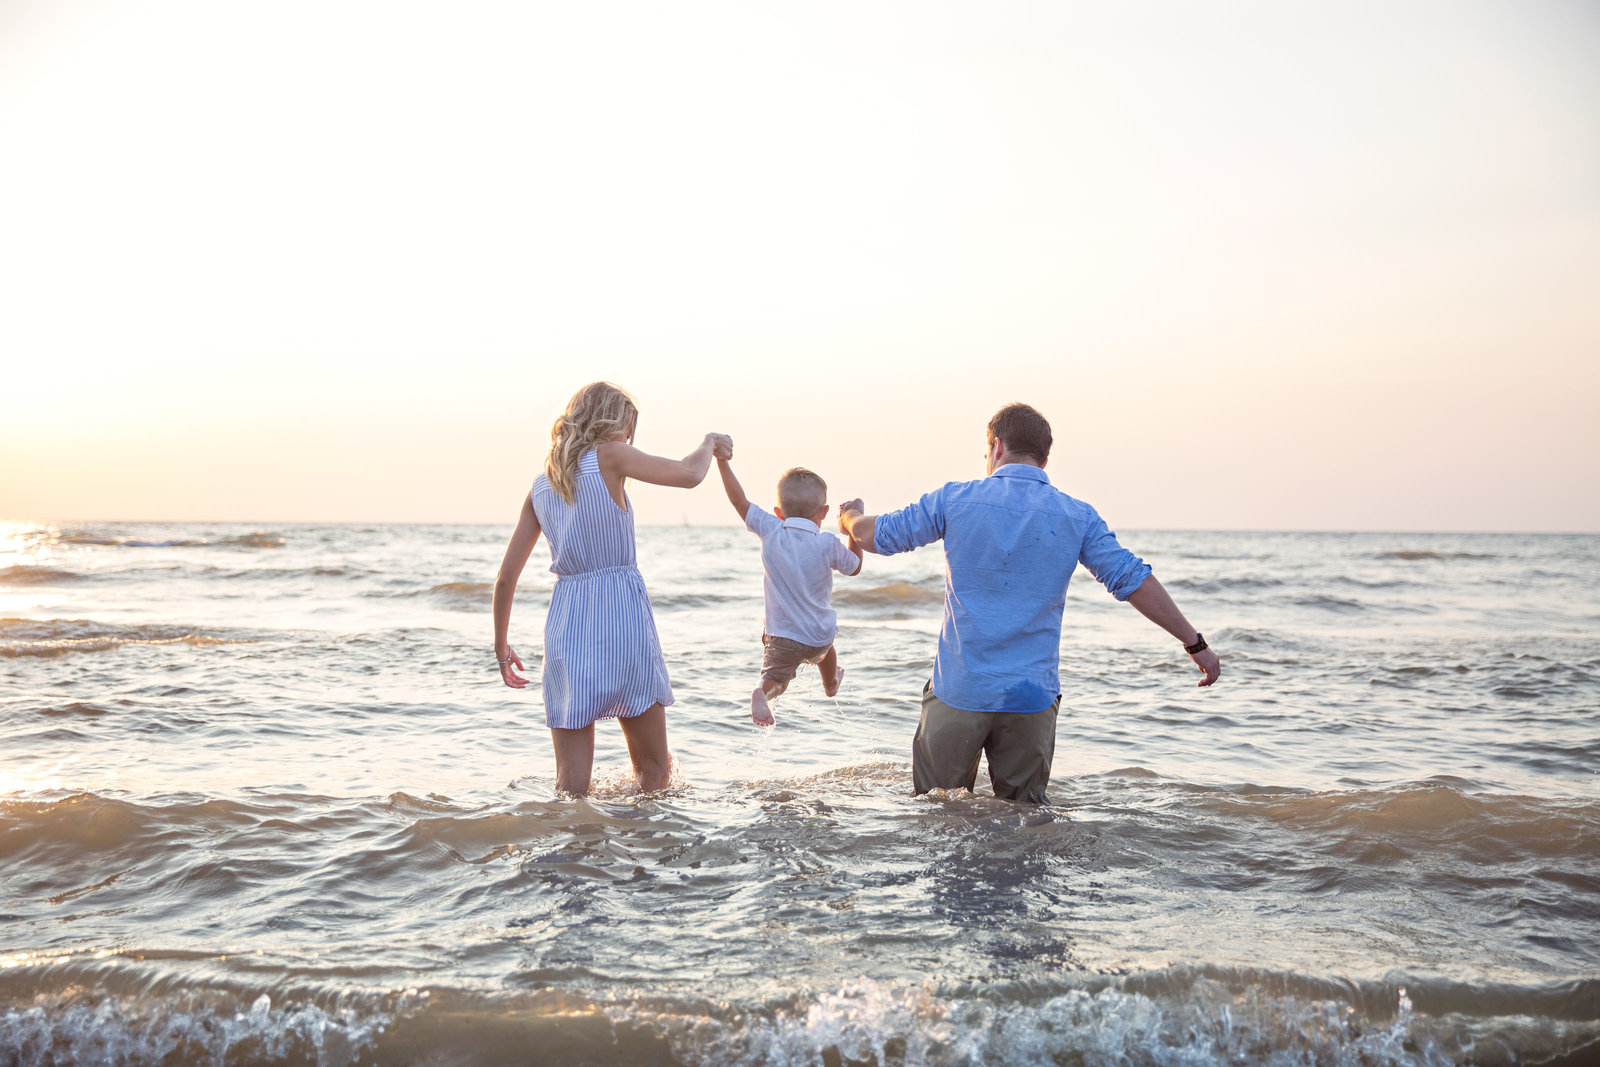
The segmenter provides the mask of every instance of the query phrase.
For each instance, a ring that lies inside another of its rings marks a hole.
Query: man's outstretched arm
[[[1200,637],[1198,631],[1190,625],[1168,593],[1154,575],[1150,575],[1127,599],[1140,613],[1187,646],[1196,643]],[[1208,686],[1214,683],[1220,675],[1220,662],[1215,652],[1208,647],[1190,655],[1204,676],[1198,686]]]

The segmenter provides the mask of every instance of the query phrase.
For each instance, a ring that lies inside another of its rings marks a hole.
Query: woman
[[[558,791],[574,795],[588,794],[592,772],[595,720],[614,717],[620,721],[640,791],[665,789],[671,773],[663,707],[674,702],[646,589],[636,565],[633,513],[624,489],[626,479],[691,489],[705,478],[715,451],[731,452],[731,438],[709,433],[699,447],[679,461],[651,455],[632,447],[638,409],[630,396],[615,385],[597,381],[578,390],[553,426],[545,469],[524,502],[497,576],[493,601],[495,651],[504,684],[521,690],[529,683],[513,668],[526,669],[507,639],[511,607],[519,575],[542,530],[548,537],[556,581],[546,622],[542,691],[554,750]]]

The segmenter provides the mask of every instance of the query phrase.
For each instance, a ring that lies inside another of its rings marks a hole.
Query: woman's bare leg
[[[668,747],[664,707],[656,704],[638,716],[619,719],[626,741],[638,788],[642,792],[654,792],[667,788],[670,782],[670,753]]]
[[[594,749],[594,725],[579,729],[550,729],[556,764],[556,787],[559,792],[576,796],[588,795],[590,789]]]

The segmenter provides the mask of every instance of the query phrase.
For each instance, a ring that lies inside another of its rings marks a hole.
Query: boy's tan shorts
[[[810,646],[790,639],[763,634],[762,679],[785,683],[795,678],[798,666],[804,663],[818,663],[833,646]]]

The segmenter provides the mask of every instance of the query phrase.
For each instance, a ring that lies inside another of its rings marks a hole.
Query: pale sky
[[[1115,528],[1600,530],[1600,4],[1538,0],[1335,3],[755,3],[457,4],[0,1],[0,519],[510,522],[544,457],[550,423],[577,385],[616,380],[641,402],[640,447],[682,455],[708,430],[730,432],[751,498],[767,503],[780,470],[802,463],[875,512],[902,505],[944,481],[982,475],[983,424],[1006,401],[1033,402],[1055,425],[1054,483],[1096,505]],[[714,474],[695,492],[634,487],[640,523],[734,522]]]

